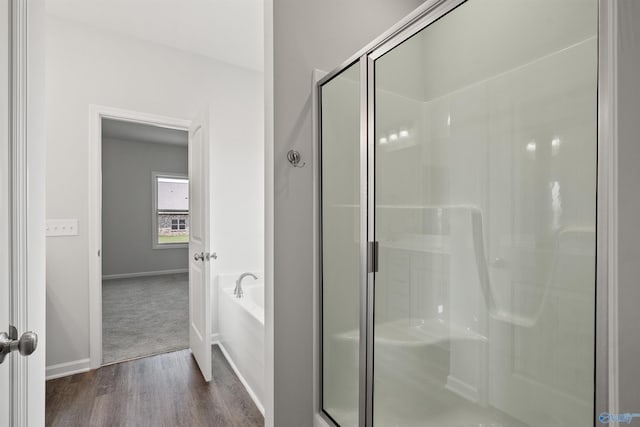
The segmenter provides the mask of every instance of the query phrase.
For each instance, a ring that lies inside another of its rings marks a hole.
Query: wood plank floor
[[[85,373],[48,381],[46,385],[46,426],[82,427],[91,426],[154,426],[243,426],[263,426],[264,422],[261,414],[228,363],[218,346],[213,346],[213,380],[208,385],[202,378],[195,361],[188,350],[165,354],[107,366]]]

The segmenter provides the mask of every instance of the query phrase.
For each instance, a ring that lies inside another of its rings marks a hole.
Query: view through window
[[[156,219],[156,241],[158,245],[184,244],[189,243],[189,180],[185,177],[180,177],[155,175],[156,195],[156,207],[155,211]]]

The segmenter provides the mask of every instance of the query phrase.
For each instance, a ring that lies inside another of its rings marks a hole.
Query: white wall
[[[172,270],[188,270],[188,248],[169,248],[153,249],[153,227],[152,223],[153,199],[153,172],[188,175],[188,155],[186,146],[120,140],[103,138],[102,151],[102,270],[103,276]]]
[[[263,74],[151,43],[128,38],[54,18],[47,17],[47,165],[47,218],[79,218],[79,237],[47,239],[47,332],[51,337],[47,352],[47,365],[71,362],[89,357],[88,268],[88,251],[87,223],[88,207],[88,127],[89,105],[95,104],[191,120],[202,106],[210,102],[219,121],[213,124],[224,143],[222,153],[228,159],[213,173],[219,173],[221,185],[219,194],[220,212],[216,221],[225,224],[218,249],[218,268],[221,273],[263,269]]]
[[[349,57],[422,3],[422,0],[358,0],[346,2],[338,0],[319,1],[309,0],[273,0],[274,81],[274,238],[273,295],[274,317],[274,426],[312,426],[313,402],[313,338],[312,197],[313,193],[312,178],[314,165],[310,164],[312,143],[311,130],[311,78],[313,69],[332,70]],[[286,152],[293,148],[299,150],[307,164],[307,168],[293,169],[286,160]],[[267,297],[267,310],[270,303]]]

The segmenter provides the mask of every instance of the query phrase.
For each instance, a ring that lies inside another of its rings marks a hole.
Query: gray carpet
[[[103,363],[107,364],[172,351],[188,348],[188,273],[149,277],[107,280],[103,281]]]

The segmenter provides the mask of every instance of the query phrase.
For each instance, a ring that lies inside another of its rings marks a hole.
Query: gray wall
[[[273,0],[274,54],[274,236],[274,425],[280,427],[303,427],[312,425],[313,403],[313,352],[312,201],[312,167],[309,162],[312,146],[311,123],[311,77],[313,68],[330,71],[421,4],[423,0],[331,0],[319,2],[314,0]],[[291,168],[285,157],[287,151],[292,148],[299,150],[308,167],[300,169]]]
[[[640,124],[638,118],[640,114],[640,34],[637,27],[640,22],[640,3],[636,0],[619,0],[618,79],[618,171],[619,247],[619,362],[620,412],[640,412],[640,263],[640,180]]]
[[[153,201],[152,186],[152,172],[182,174],[187,175],[188,169],[187,147],[174,145],[105,139],[102,146],[102,220],[103,276],[108,275],[180,269],[186,269],[188,265],[188,249],[152,249],[152,205]]]

